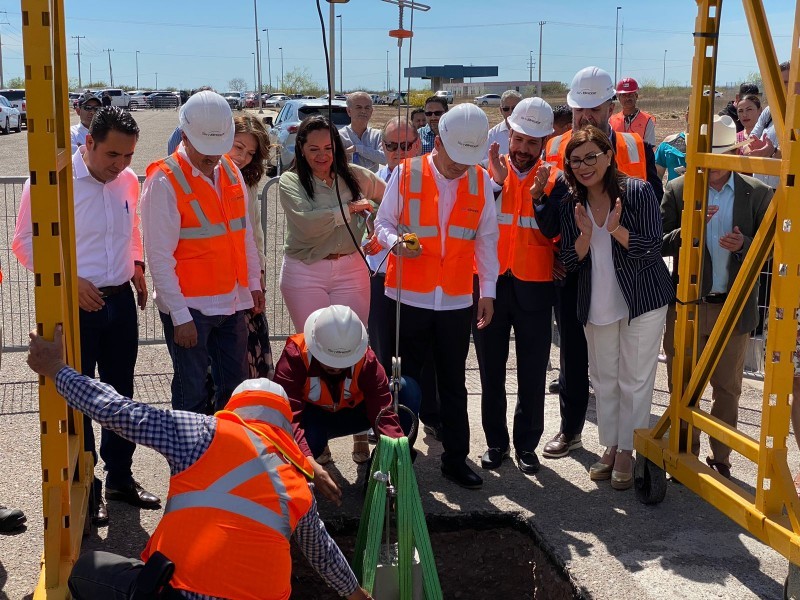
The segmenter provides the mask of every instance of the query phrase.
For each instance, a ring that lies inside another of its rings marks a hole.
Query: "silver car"
[[[269,165],[273,167],[278,167],[281,172],[290,166],[295,156],[295,142],[297,129],[301,121],[310,115],[321,114],[328,116],[328,101],[319,99],[302,99],[300,100],[290,100],[285,103],[269,131],[270,148]],[[332,104],[332,122],[338,129],[350,124],[350,118],[346,110],[346,102],[334,100]]]
[[[0,96],[0,133],[5,134],[9,134],[12,129],[18,133],[21,131],[22,118],[18,109],[13,106],[5,96]]]
[[[498,94],[486,94],[474,98],[474,104],[481,106],[500,106],[501,102],[501,96]]]
[[[281,108],[291,99],[287,96],[283,95],[273,95],[264,102],[264,107],[269,108]]]

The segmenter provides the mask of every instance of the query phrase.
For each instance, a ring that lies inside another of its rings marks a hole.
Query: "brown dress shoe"
[[[581,434],[570,435],[562,433],[558,433],[555,437],[546,444],[543,449],[542,455],[547,458],[561,458],[567,456],[569,452],[582,447]]]

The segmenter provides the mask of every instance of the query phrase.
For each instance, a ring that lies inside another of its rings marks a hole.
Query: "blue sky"
[[[684,84],[690,80],[696,3],[691,0],[615,0],[542,2],[531,0],[427,0],[432,10],[414,14],[413,66],[452,64],[499,66],[498,80],[528,80],[530,51],[538,61],[539,20],[547,21],[543,31],[542,79],[569,82],[577,69],[595,64],[614,74],[615,7],[620,5],[620,74],[661,85],[666,50],[666,81]],[[208,0],[138,0],[134,2],[66,0],[67,36],[81,36],[81,70],[85,82],[91,66],[93,78],[108,80],[108,47],[111,55],[115,84],[136,85],[136,53],[139,49],[139,86],[153,89],[157,71],[159,87],[193,88],[207,83],[222,91],[232,77],[242,77],[253,87],[255,41],[253,0],[229,0],[224,3]],[[391,82],[397,82],[397,47],[386,31],[397,27],[398,7],[379,0],[354,0],[336,7],[343,24],[344,88],[380,91],[386,88],[386,53],[389,49]],[[282,47],[284,71],[303,67],[321,85],[327,77],[315,0],[258,0],[259,28],[268,28],[271,69],[267,68],[267,37],[262,33],[263,80],[266,84],[270,70],[273,86],[280,83]],[[740,1],[729,0],[723,5],[717,85],[741,81],[758,67]],[[18,0],[0,0],[0,25],[5,79],[23,75],[20,4]],[[786,0],[767,0],[765,4],[779,58],[788,59],[795,4]],[[70,37],[68,45],[70,76],[77,78],[77,42]],[[321,2],[327,28],[329,4]],[[407,41],[403,50],[403,66],[408,65]],[[412,79],[412,87],[422,88],[427,82]],[[337,87],[339,79],[339,61],[337,56]],[[411,24],[406,12],[406,29]]]

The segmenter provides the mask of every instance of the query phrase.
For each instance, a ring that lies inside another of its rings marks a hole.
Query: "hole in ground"
[[[488,592],[492,598],[506,598],[518,600],[579,600],[585,597],[569,578],[563,566],[557,563],[541,546],[539,536],[525,520],[516,514],[489,514],[430,516],[426,518],[444,599],[485,599]],[[339,600],[337,594],[320,578],[293,543],[292,600]],[[353,559],[358,525],[358,519],[326,521],[326,527],[349,560]]]

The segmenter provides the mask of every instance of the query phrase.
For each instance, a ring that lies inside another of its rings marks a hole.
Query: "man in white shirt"
[[[87,91],[79,99],[75,110],[80,120],[78,124],[71,126],[70,130],[71,140],[71,152],[74,154],[78,147],[84,144],[93,118],[95,114],[101,107],[101,101],[93,94]]]
[[[381,130],[369,127],[368,123],[373,113],[373,103],[370,95],[363,91],[359,91],[347,95],[347,112],[351,119],[351,124],[344,127],[339,130],[344,145],[348,153],[352,153],[351,162],[355,164],[376,172],[379,166],[386,162],[386,157],[382,149],[382,141]]]
[[[141,310],[145,307],[147,299],[142,246],[137,209],[139,187],[137,175],[129,168],[139,135],[139,129],[131,114],[115,106],[97,111],[83,146],[76,151],[72,159],[82,374],[93,378],[97,367],[101,381],[110,385],[120,394],[132,398],[134,372],[138,349],[138,329],[135,300],[131,285],[133,281]],[[132,478],[131,467],[135,445],[109,430],[102,428],[100,450],[106,469],[106,498],[123,501],[145,508],[158,508],[161,500],[140,487]],[[30,181],[25,181],[12,248],[23,267],[33,271],[33,229],[30,198]],[[95,479],[90,509],[94,524],[107,524],[108,513],[102,498],[100,481]],[[97,463],[92,425],[88,417],[84,421],[85,449],[91,451]]]
[[[498,269],[497,249],[498,227],[493,193],[489,176],[478,164],[487,151],[488,120],[483,110],[472,104],[459,104],[440,118],[433,153],[404,161],[392,174],[376,219],[377,236],[383,247],[392,249],[386,275],[386,294],[401,303],[400,350],[404,372],[417,380],[425,362],[433,353],[441,410],[443,454],[441,470],[444,476],[465,488],[476,489],[482,487],[482,480],[466,463],[469,447],[469,425],[465,379],[466,360],[469,349],[472,314],[472,281],[473,263],[477,266],[480,291],[477,310],[478,327],[482,329],[491,322]],[[404,236],[414,233],[420,244],[409,243]]]
[[[512,90],[507,90],[501,96],[501,103],[499,109],[503,118],[501,122],[490,129],[488,137],[489,148],[494,143],[499,144],[499,155],[507,155],[509,151],[509,144],[510,130],[508,122],[508,118],[512,113],[517,104],[524,98],[519,92]],[[488,165],[488,148],[484,160],[484,165]]]
[[[182,143],[173,155],[149,165],[142,193],[142,216],[144,240],[153,279],[155,297],[173,364],[172,403],[174,409],[206,413],[223,407],[233,391],[248,375],[246,359],[247,335],[244,312],[255,307],[256,314],[264,310],[264,298],[260,282],[260,263],[247,212],[247,190],[240,172],[226,154],[232,148],[234,133],[232,113],[224,98],[212,91],[203,91],[193,95],[180,109]],[[209,361],[216,390],[215,407],[209,407],[205,383]]]

